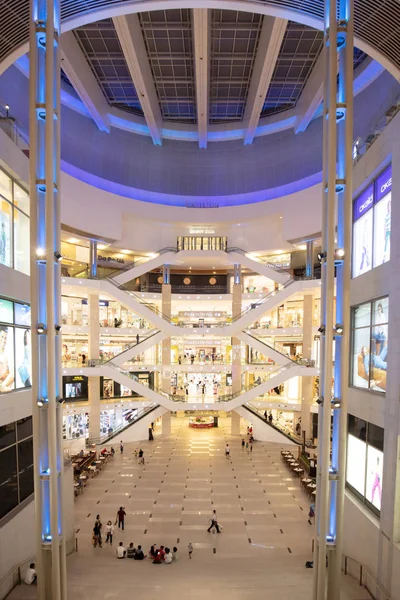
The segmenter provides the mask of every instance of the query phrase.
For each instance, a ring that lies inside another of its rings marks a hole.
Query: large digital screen
[[[347,462],[346,480],[353,488],[361,494],[364,495],[365,487],[365,474],[366,446],[365,442],[349,434],[348,437]]]
[[[14,374],[14,349],[13,328],[0,325],[0,393],[11,391],[15,387]]]
[[[16,388],[26,387],[30,387],[32,383],[31,366],[31,338],[30,329],[15,328],[15,349],[16,371]]]
[[[383,459],[383,452],[369,445],[367,453],[367,476],[365,498],[374,506],[379,510],[381,509],[382,489]]]

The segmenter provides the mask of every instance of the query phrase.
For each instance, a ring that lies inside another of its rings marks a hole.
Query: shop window
[[[354,278],[390,260],[391,220],[391,201],[392,167],[390,166],[353,202],[353,260],[352,269]]]
[[[348,417],[348,441],[347,454],[346,485],[362,502],[376,514],[379,515],[381,508],[383,473],[383,453],[384,429],[350,415]]]
[[[0,170],[0,195],[4,197],[6,199],[10,201],[12,201],[12,181],[11,179],[4,171]]]
[[[16,445],[14,445],[5,449],[0,452],[0,519],[18,505],[17,463],[16,450]]]
[[[22,419],[17,422],[18,438],[19,441],[23,440],[31,436],[32,436],[32,417],[27,417],[23,419]]]
[[[19,327],[20,324],[29,325],[31,320],[30,311],[30,306],[25,304],[15,303],[9,300],[0,298],[0,393],[9,392],[16,388],[30,387],[32,382],[31,369],[31,337],[29,327]]]
[[[352,340],[351,347],[352,365],[350,382],[353,386],[381,392],[386,392],[388,341],[388,321],[389,315],[388,296],[372,302],[366,303],[352,308]]]
[[[15,423],[11,423],[0,427],[0,450],[9,446],[16,443],[16,432]]]
[[[30,271],[30,225],[29,218],[24,214],[18,210],[14,209],[14,268],[24,273],[29,275]]]
[[[17,208],[23,212],[28,215],[30,214],[30,203],[29,196],[26,190],[19,186],[18,184],[14,183],[14,204]]]

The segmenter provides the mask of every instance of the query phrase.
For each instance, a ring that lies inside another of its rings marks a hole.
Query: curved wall
[[[204,200],[217,203],[221,206],[258,202],[308,187],[319,180],[322,166],[322,119],[315,119],[304,133],[295,135],[292,129],[256,139],[251,146],[244,146],[241,140],[211,144],[206,151],[174,140],[166,140],[162,147],[154,146],[149,138],[112,128],[110,134],[100,132],[91,120],[63,106],[62,115],[62,152],[63,168],[82,180],[118,194],[149,202],[184,206],[190,202]],[[355,99],[354,137],[364,137],[370,132],[372,120],[384,113],[399,86],[389,73],[385,72]],[[18,124],[23,130],[28,131],[28,81],[15,67],[11,67],[0,79],[0,100],[9,104]]]

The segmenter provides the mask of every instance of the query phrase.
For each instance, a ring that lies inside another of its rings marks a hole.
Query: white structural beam
[[[145,46],[138,16],[134,13],[126,16],[114,17],[113,21],[131,77],[140,101],[141,107],[154,144],[158,145],[162,145],[162,116]]]
[[[296,110],[296,120],[294,128],[295,133],[300,133],[305,131],[322,103],[323,99],[323,91],[325,72],[325,65],[324,54],[322,51],[317,60],[297,103]]]
[[[61,38],[61,66],[83,103],[99,129],[106,132],[110,133],[110,122],[108,114],[109,106],[86,60],[72,31],[63,34]]]
[[[208,115],[209,89],[210,40],[209,31],[210,31],[209,12],[207,9],[193,9],[194,54],[196,87],[197,122],[198,124],[198,139],[200,148],[207,148]]]
[[[258,48],[253,70],[244,116],[244,145],[250,144],[253,142],[263,106],[270,84],[279,53],[287,26],[287,20],[273,17],[265,16],[263,22]]]

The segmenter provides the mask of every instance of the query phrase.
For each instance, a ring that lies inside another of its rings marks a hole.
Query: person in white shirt
[[[26,572],[24,580],[25,584],[30,585],[36,583],[37,579],[37,573],[35,567],[35,563],[31,563],[29,567]]]
[[[111,521],[109,520],[106,525],[105,529],[106,535],[106,543],[110,542],[111,547],[112,545],[114,531],[114,527]]]
[[[117,548],[116,552],[117,556],[118,559],[122,559],[125,558],[126,554],[126,550],[124,547],[122,542],[120,542],[118,547]]]
[[[165,548],[166,552],[164,556],[164,562],[167,564],[171,564],[173,559],[173,555],[169,548]]]
[[[228,458],[229,460],[230,454],[230,447],[228,443],[227,442],[225,449],[225,454],[226,458]]]

